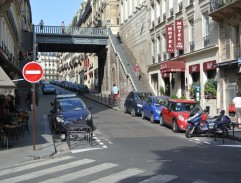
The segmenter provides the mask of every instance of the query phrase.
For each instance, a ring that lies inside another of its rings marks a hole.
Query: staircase
[[[125,43],[121,43],[120,46],[122,49],[128,61],[132,68],[136,65],[137,62],[133,54],[130,50]],[[153,92],[153,91],[150,86],[148,78],[145,73],[142,72],[142,70],[140,70],[140,74],[141,78],[139,81],[140,84],[143,90],[143,91],[148,92]]]

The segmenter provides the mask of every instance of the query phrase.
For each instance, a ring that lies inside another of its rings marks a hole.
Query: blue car
[[[84,120],[92,129],[93,130],[94,128],[92,115],[90,111],[90,108],[87,108],[83,100],[79,98],[74,95],[68,94],[65,94],[61,95],[57,95],[54,102],[52,104],[51,102],[52,110],[49,112],[51,113],[52,121],[54,127],[57,132],[62,133],[66,133],[66,132],[68,125],[73,123],[73,121],[78,120]]]
[[[149,92],[143,92],[131,91],[127,96],[125,100],[124,107],[124,111],[125,113],[129,113],[133,116],[137,116],[138,115],[140,116],[142,112],[142,108],[143,104],[147,97],[152,96],[153,96],[153,93]]]
[[[150,122],[160,122],[160,114],[163,107],[164,106],[165,106],[167,102],[169,97],[165,96],[151,96],[146,99],[147,100],[143,103],[142,112],[142,118],[144,119],[146,118],[150,120]]]

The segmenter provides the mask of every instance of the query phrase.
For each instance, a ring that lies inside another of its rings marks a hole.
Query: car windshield
[[[45,88],[55,88],[51,85],[45,85]]]
[[[58,110],[63,112],[72,111],[86,110],[86,107],[84,103],[78,98],[70,98],[66,99],[62,99],[58,101]]]
[[[190,112],[196,105],[197,104],[189,103],[176,103],[174,110],[175,111],[189,111]]]
[[[153,95],[150,93],[137,93],[136,97],[138,101],[139,100],[144,100],[148,97]]]
[[[157,106],[165,106],[167,101],[166,99],[158,97],[154,98],[154,105]]]

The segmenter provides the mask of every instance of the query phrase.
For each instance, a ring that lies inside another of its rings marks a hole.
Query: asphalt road
[[[57,135],[53,135],[56,143],[57,154],[52,158],[38,162],[34,162],[22,165],[16,165],[16,178],[17,182],[79,182],[113,183],[111,182],[132,183],[139,182],[162,183],[166,182],[175,183],[175,182],[182,183],[226,182],[233,183],[240,182],[241,175],[239,171],[241,160],[241,143],[230,140],[226,140],[223,146],[221,138],[215,142],[213,138],[201,137],[195,137],[188,140],[183,133],[173,133],[171,129],[167,127],[162,127],[156,123],[152,124],[148,120],[144,120],[140,117],[133,117],[120,111],[116,111],[86,98],[82,97],[89,108],[90,106],[94,119],[94,124],[97,128],[94,133],[94,140],[92,148],[89,143],[83,140],[71,143],[71,149],[68,148],[67,144],[59,139]],[[53,96],[45,96],[48,102],[53,99]],[[14,176],[6,181],[14,182]],[[22,171],[17,172],[19,166]],[[27,171],[31,166],[31,172]],[[51,106],[47,103],[46,106]],[[234,145],[232,147],[227,145]]]

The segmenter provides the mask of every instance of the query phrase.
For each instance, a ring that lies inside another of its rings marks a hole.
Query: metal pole
[[[33,146],[33,150],[35,150],[35,83],[32,83],[32,134]]]

